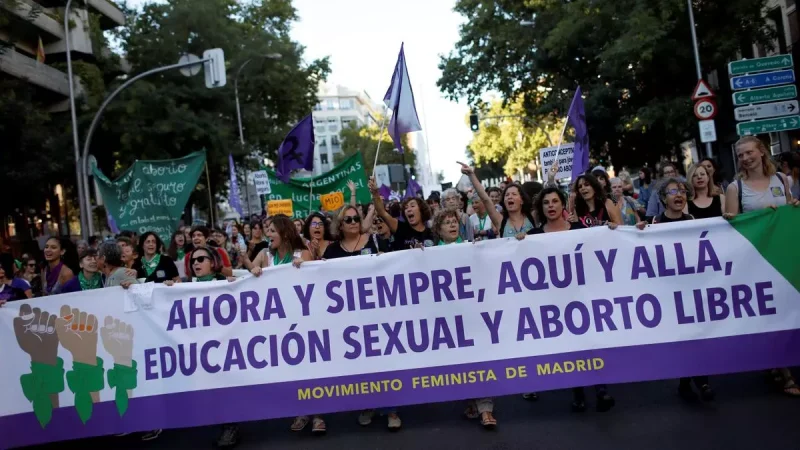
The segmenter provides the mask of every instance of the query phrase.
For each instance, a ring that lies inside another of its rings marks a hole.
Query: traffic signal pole
[[[698,80],[702,80],[703,78],[702,70],[700,61],[698,41],[697,37],[695,21],[693,11],[692,0],[687,0],[687,3],[690,25],[696,70]],[[713,157],[713,148],[711,142],[706,142],[706,153],[708,157]]]

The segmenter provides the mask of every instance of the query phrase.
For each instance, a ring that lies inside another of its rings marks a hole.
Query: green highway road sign
[[[785,86],[753,90],[738,92],[733,94],[733,102],[735,106],[762,103],[793,99],[797,97],[797,88],[793,85]]]
[[[728,70],[730,75],[735,75],[758,72],[793,68],[793,60],[791,55],[775,55],[777,56],[736,61],[729,63]]]
[[[796,115],[787,117],[749,122],[744,122],[737,124],[737,135],[742,136],[755,135],[764,133],[786,131],[800,128],[800,115]]]

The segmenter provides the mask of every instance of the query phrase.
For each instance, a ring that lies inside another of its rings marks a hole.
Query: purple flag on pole
[[[575,138],[573,155],[572,174],[572,179],[575,180],[589,168],[589,154],[590,152],[588,131],[586,121],[585,109],[580,86],[578,86],[568,113],[568,123],[572,125],[575,130]]]
[[[388,108],[392,110],[392,116],[389,124],[388,131],[394,143],[395,147],[401,154],[404,150],[401,143],[401,136],[406,133],[418,131],[422,130],[416,110],[414,98],[408,73],[405,59],[403,46],[402,44],[390,86],[384,98],[384,102]]]
[[[410,178],[407,183],[406,193],[405,191],[404,199],[412,198],[416,197],[418,193],[421,189],[421,186],[412,178]]]
[[[379,189],[379,193],[381,197],[384,201],[388,201],[390,197],[392,192],[390,187],[385,185],[381,185]]]
[[[229,203],[239,215],[241,217],[243,217],[243,212],[240,200],[240,194],[235,169],[234,161],[231,153],[229,153],[230,186],[229,199]]]
[[[298,123],[294,127],[285,138],[278,151],[278,163],[276,169],[277,176],[285,183],[289,181],[292,171],[305,169],[303,170],[313,171],[314,155],[314,130],[312,116],[308,115]]]

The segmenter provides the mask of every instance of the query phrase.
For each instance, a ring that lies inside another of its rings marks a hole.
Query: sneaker
[[[145,433],[141,436],[142,441],[148,441],[156,439],[159,437],[163,430],[161,429],[157,429]]]
[[[396,413],[389,413],[388,416],[388,429],[391,431],[396,431],[400,429],[402,425],[402,421]]]
[[[360,413],[360,414],[358,418],[358,423],[362,426],[366,426],[370,425],[375,414],[375,410],[365,410]]]
[[[238,438],[239,430],[237,425],[224,425],[221,433],[215,444],[217,448],[223,449],[226,448],[232,448],[238,444]]]

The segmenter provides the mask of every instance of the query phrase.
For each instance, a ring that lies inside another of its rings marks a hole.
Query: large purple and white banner
[[[767,214],[732,223],[719,219],[660,225],[645,230],[600,228],[532,237],[453,245],[395,253],[270,268],[260,277],[227,282],[185,283],[173,286],[143,285],[127,290],[112,288],[11,303],[0,309],[0,380],[0,447],[12,447],[89,436],[163,428],[173,428],[502,395],[606,383],[618,383],[780,367],[800,363],[800,302],[795,269],[781,268],[771,243],[757,238],[772,233],[779,244],[787,242]]]

